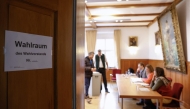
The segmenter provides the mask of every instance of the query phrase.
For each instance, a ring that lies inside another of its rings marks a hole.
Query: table
[[[131,77],[137,77],[135,76],[124,76],[124,74],[116,74],[116,82],[118,89],[118,101],[120,97],[122,101],[121,102],[121,109],[123,109],[123,98],[136,98],[151,99],[158,99],[160,103],[160,109],[162,109],[162,95],[160,95],[157,91],[153,91],[149,88],[150,91],[140,91],[139,88],[143,87],[143,86],[136,84],[132,83],[131,81]],[[158,109],[158,104],[159,104],[157,100],[157,107]]]

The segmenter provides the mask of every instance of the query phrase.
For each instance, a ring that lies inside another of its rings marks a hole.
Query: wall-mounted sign
[[[37,69],[41,69],[52,68],[52,37],[31,34],[18,32],[10,31],[6,30],[5,33],[5,57],[4,70],[5,72],[9,71],[28,70]]]

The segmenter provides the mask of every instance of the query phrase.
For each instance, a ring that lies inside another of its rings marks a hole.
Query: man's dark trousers
[[[99,67],[98,72],[102,74],[103,81],[105,89],[105,91],[108,91],[107,84],[106,75],[105,68],[100,68]],[[100,89],[101,91],[102,89],[102,83]]]
[[[90,85],[91,77],[85,77],[85,95],[88,96],[89,87]]]

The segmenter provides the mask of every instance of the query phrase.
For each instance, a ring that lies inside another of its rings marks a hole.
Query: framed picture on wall
[[[156,32],[155,33],[155,45],[160,45],[161,43],[161,39],[160,32],[158,31]]]
[[[177,14],[175,6],[175,4],[174,4],[170,7],[164,12],[159,16],[158,21],[159,25],[162,44],[162,48],[164,60],[164,66],[168,69],[176,70],[183,73],[186,73],[186,67],[184,53],[183,49],[182,42],[179,25]]]
[[[137,46],[138,44],[138,37],[136,36],[130,36],[129,39],[129,46]]]

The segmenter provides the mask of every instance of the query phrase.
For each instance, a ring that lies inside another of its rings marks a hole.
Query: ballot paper
[[[133,83],[137,83],[141,82],[142,83],[143,82],[141,78],[131,78],[131,80]]]
[[[139,88],[140,91],[151,91],[147,88]]]
[[[149,86],[149,84],[140,82],[136,82],[133,84],[138,84],[144,86]]]

